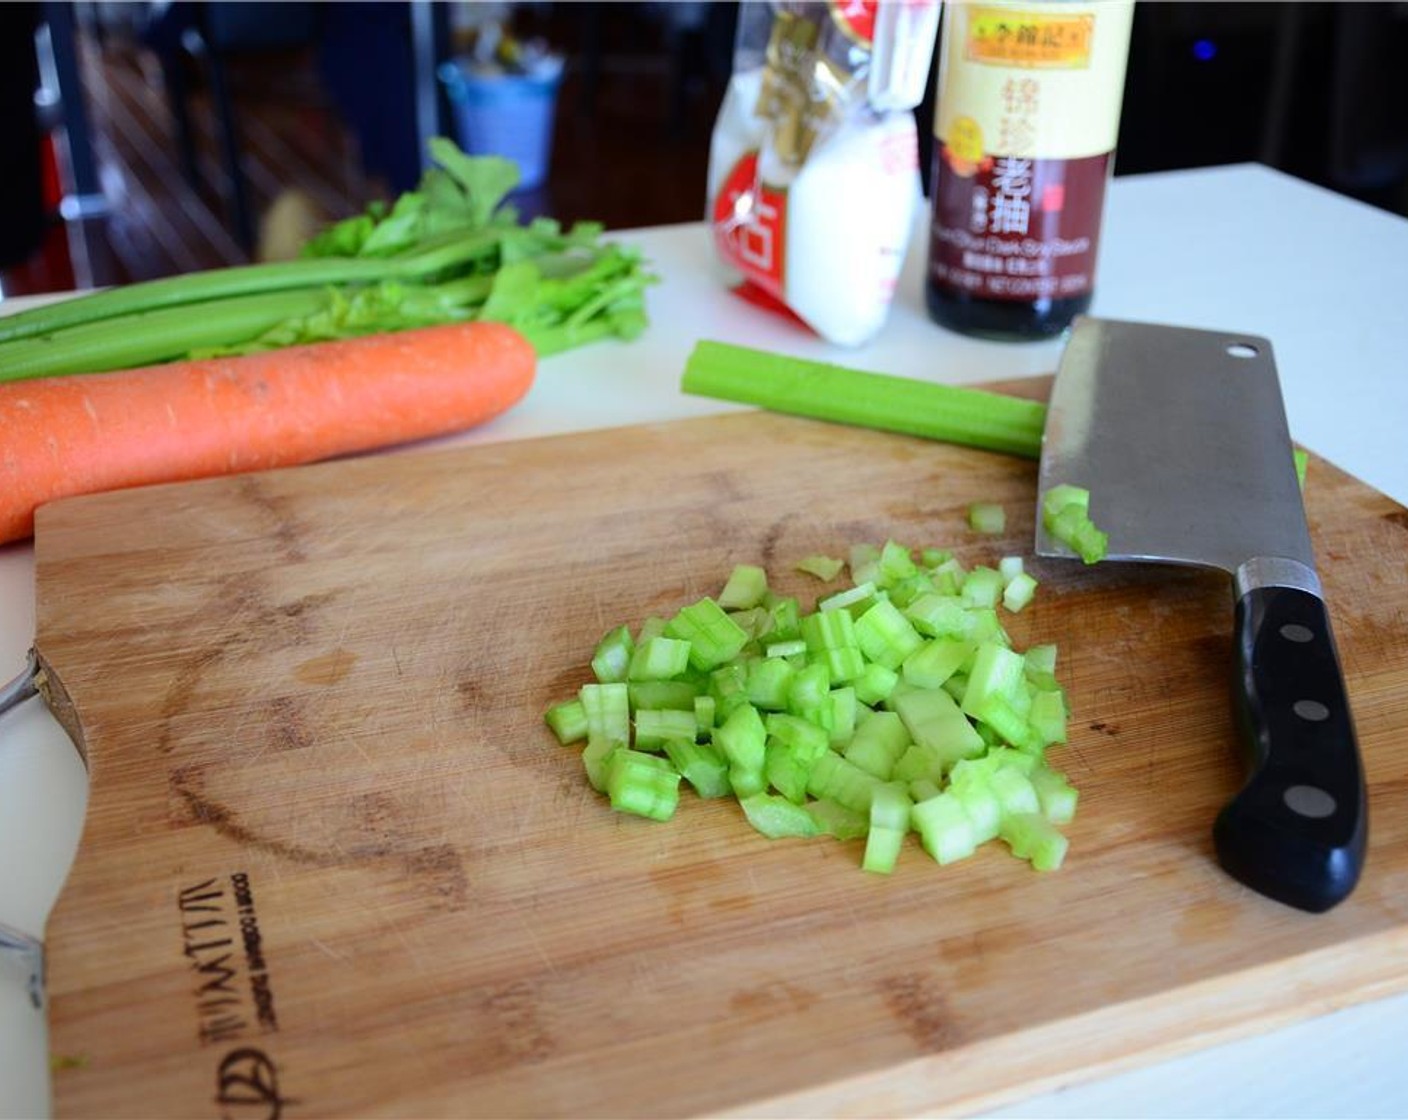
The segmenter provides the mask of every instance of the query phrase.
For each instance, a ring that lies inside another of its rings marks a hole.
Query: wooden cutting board
[[[1035,465],[1013,458],[773,415],[739,414],[563,437],[387,457],[73,500],[41,511],[37,546],[38,640],[54,704],[88,755],[92,782],[86,834],[47,938],[59,1115],[263,1117],[912,1113],[977,1107],[1408,987],[1408,512],[1321,461],[1312,461],[1307,504],[1366,758],[1372,817],[1369,869],[1352,899],[1324,916],[1302,914],[1248,892],[1215,867],[1209,827],[1241,776],[1230,730],[1230,599],[1222,577],[1187,570],[1030,563],[1043,587],[1008,627],[1019,647],[1054,639],[1074,709],[1069,745],[1052,754],[1083,792],[1065,869],[1041,875],[993,844],[968,862],[941,869],[912,844],[889,878],[860,872],[861,843],[763,840],[732,805],[685,797],[674,821],[660,824],[614,814],[542,724],[543,709],[585,682],[591,647],[608,626],[668,612],[717,589],[734,562],[765,563],[779,589],[814,596],[822,585],[791,570],[796,559],[863,541],[952,546],[970,564],[1030,550]],[[1009,525],[1003,538],[976,537],[964,524],[972,500],[1002,501]]]

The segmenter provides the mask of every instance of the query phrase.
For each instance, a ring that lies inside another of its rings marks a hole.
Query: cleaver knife
[[[1056,373],[1042,444],[1037,509],[1049,488],[1065,482],[1090,490],[1090,518],[1108,534],[1108,560],[1174,563],[1222,569],[1232,580],[1236,719],[1249,765],[1245,785],[1217,816],[1213,831],[1216,854],[1225,871],[1260,894],[1310,912],[1326,911],[1349,895],[1360,877],[1367,841],[1367,799],[1351,711],[1315,564],[1271,344],[1262,337],[1084,317],[1076,320]],[[1042,556],[1075,556],[1074,552],[1047,534],[1038,511],[1036,550]]]

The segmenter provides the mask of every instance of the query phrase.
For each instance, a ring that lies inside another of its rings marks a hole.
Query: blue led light
[[[1197,39],[1192,46],[1192,54],[1198,60],[1204,62],[1212,60],[1217,55],[1217,45],[1210,39]]]

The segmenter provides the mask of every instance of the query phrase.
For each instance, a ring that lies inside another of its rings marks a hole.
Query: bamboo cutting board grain
[[[335,464],[67,501],[41,511],[37,544],[38,639],[52,702],[87,751],[93,790],[82,847],[49,929],[52,1041],[59,1115],[263,1117],[906,1113],[986,1104],[1408,987],[1408,513],[1323,462],[1311,463],[1308,508],[1366,758],[1372,843],[1365,878],[1347,904],[1317,917],[1251,895],[1214,866],[1210,822],[1240,781],[1230,728],[1230,596],[1220,576],[1185,570],[1031,564],[1043,587],[1008,627],[1019,647],[1054,639],[1074,710],[1070,745],[1052,754],[1083,792],[1065,869],[1040,875],[993,844],[966,863],[939,869],[912,843],[890,878],[860,872],[861,843],[763,840],[732,805],[685,796],[675,820],[662,824],[615,815],[541,723],[544,709],[585,682],[591,647],[609,625],[667,613],[718,587],[734,562],[765,563],[779,588],[812,596],[822,585],[791,570],[798,558],[864,541],[953,546],[969,564],[1030,550],[1035,464],[944,445],[765,414],[745,414]],[[1002,501],[1009,527],[1001,539],[970,534],[964,516],[972,500]]]

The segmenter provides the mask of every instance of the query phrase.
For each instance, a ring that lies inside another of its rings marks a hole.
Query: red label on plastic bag
[[[830,6],[833,19],[845,34],[855,41],[867,47],[874,42],[874,29],[878,0],[831,0]]]
[[[780,299],[784,296],[784,269],[786,238],[786,193],[763,185],[757,175],[758,151],[744,153],[727,176],[713,203],[713,231],[719,254],[728,262],[765,290]]]

